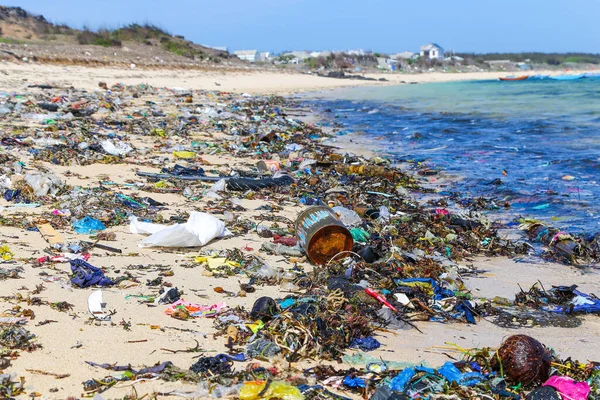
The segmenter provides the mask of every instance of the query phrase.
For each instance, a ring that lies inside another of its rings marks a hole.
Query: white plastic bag
[[[0,178],[0,188],[5,189],[11,189],[12,187],[12,182],[10,178],[6,175],[1,175]]]
[[[226,187],[226,181],[225,179],[221,179],[214,184],[213,184],[209,190],[209,191],[215,192],[225,191]]]
[[[111,142],[108,138],[107,140],[100,142],[101,145],[105,152],[111,155],[120,156],[126,155],[134,149],[130,145],[123,142],[116,142],[116,145]]]
[[[206,245],[212,240],[218,237],[223,237],[231,234],[225,227],[225,223],[209,214],[198,212],[191,212],[189,219],[186,223],[167,226],[162,229],[158,229],[155,224],[148,224],[142,227],[146,232],[154,231],[151,235],[138,244],[141,247],[197,247]],[[140,229],[139,222],[136,229]]]
[[[58,192],[62,184],[61,180],[55,175],[51,174],[26,174],[24,178],[26,182],[34,191],[36,196],[45,196],[49,194],[54,195]]]
[[[158,232],[169,227],[168,225],[157,224],[139,221],[138,217],[132,216],[130,219],[130,229],[131,233],[138,234],[143,234],[150,235]]]
[[[386,222],[390,220],[391,216],[391,215],[387,207],[385,206],[381,206],[379,209],[379,216],[380,220]]]
[[[339,214],[339,219],[344,225],[348,227],[352,227],[360,225],[362,221],[359,215],[354,211],[341,206],[337,206],[332,208],[332,212],[333,210],[338,216]]]

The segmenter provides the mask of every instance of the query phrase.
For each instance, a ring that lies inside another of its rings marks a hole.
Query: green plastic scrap
[[[362,243],[367,243],[368,239],[370,238],[370,234],[366,231],[361,228],[353,228],[349,230],[355,242]]]

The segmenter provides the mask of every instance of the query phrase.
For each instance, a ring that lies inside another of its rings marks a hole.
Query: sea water
[[[417,161],[442,170],[447,174],[458,177],[450,189],[464,198],[484,196],[499,205],[508,203],[515,215],[539,219],[553,226],[572,232],[594,234],[600,231],[600,79],[586,79],[572,81],[541,80],[508,82],[496,81],[471,81],[392,86],[348,88],[320,95],[313,103],[323,111],[325,124],[341,126],[341,133],[360,133],[359,141],[396,159]]]

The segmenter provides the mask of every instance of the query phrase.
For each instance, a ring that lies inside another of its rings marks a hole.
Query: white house
[[[237,50],[239,51],[234,51],[233,54],[239,58],[239,59],[251,62],[255,62],[259,60],[260,56],[260,53],[256,50]]]
[[[271,53],[269,52],[262,52],[260,53],[259,54],[259,61],[269,61],[271,58]]]
[[[421,57],[425,57],[429,59],[444,59],[444,50],[442,47],[435,43],[429,43],[431,44],[424,45],[420,47],[420,55]]]

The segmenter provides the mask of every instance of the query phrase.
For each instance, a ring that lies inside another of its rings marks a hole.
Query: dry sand
[[[22,280],[0,281],[1,294],[26,293],[42,282],[46,288],[38,296],[51,302],[66,301],[75,305],[70,313],[62,313],[45,306],[31,306],[37,317],[26,326],[37,335],[43,348],[20,356],[6,372],[25,377],[28,391],[42,393],[44,398],[62,399],[82,394],[82,381],[110,375],[110,371],[88,366],[84,361],[123,364],[139,367],[169,360],[181,368],[189,367],[197,353],[172,353],[164,349],[176,350],[194,347],[197,341],[203,349],[211,352],[224,350],[224,338],[213,338],[212,320],[206,319],[179,321],[164,314],[164,306],[150,307],[125,296],[147,293],[146,281],[158,277],[158,271],[132,271],[140,280],[140,284],[132,287],[115,287],[104,290],[104,299],[115,313],[111,322],[88,322],[87,299],[92,290],[71,289],[68,284],[69,264],[54,264],[60,280],[45,281],[39,270],[26,265]],[[257,73],[226,75],[185,71],[136,71],[93,68],[45,66],[25,64],[2,64],[0,68],[0,89],[18,91],[26,84],[53,82],[94,89],[99,81],[149,84],[161,86],[227,90],[245,92],[284,92],[333,88],[340,86],[374,84],[370,82],[338,80],[302,75]],[[502,329],[486,321],[473,325],[458,324],[418,323],[423,335],[414,330],[382,335],[383,348],[371,354],[388,360],[414,362],[426,361],[435,366],[449,359],[446,354],[460,356],[451,350],[435,348],[449,342],[464,348],[499,345],[503,337],[523,332],[538,338],[563,356],[572,356],[583,361],[597,357],[600,353],[597,337],[600,321],[596,316],[589,316],[581,327],[574,329],[558,328]],[[227,298],[212,291],[215,286],[238,292],[238,278],[222,279],[207,276],[203,268],[185,268],[180,265],[199,253],[197,249],[169,252],[158,249],[139,249],[136,243],[143,237],[129,233],[128,226],[110,230],[117,233],[117,242],[108,243],[123,249],[123,256],[96,249],[92,251],[91,263],[109,270],[112,276],[132,265],[161,264],[171,266],[175,275],[164,279],[184,291],[186,300],[203,304],[225,301],[229,306],[243,305],[250,308],[256,298],[267,295],[282,296],[280,287],[263,287],[244,298]],[[583,291],[600,293],[600,284],[596,275],[573,267],[555,264],[529,264],[500,259],[473,259],[474,266],[488,272],[466,281],[476,297],[513,297],[520,284],[525,288],[540,279],[547,285],[578,284]],[[94,185],[105,175],[118,184],[135,179],[135,165],[108,165],[68,168],[45,165],[72,185]],[[0,242],[6,242],[18,258],[41,257],[47,244],[39,233],[4,227],[0,229]],[[240,248],[248,244],[257,254],[262,240],[256,234],[219,240],[206,247],[217,249]],[[194,385],[153,381],[134,383],[138,394],[177,390],[194,391]],[[244,205],[250,210],[267,203],[283,206],[285,215],[293,219],[300,209],[298,205],[274,199],[244,200]],[[182,196],[174,194],[149,194],[154,198],[169,205],[166,216],[190,207]],[[498,74],[434,74],[410,76],[423,82],[446,78],[490,79]],[[120,398],[131,392],[132,383],[122,383],[102,394],[104,398]],[[203,157],[216,165],[245,161],[226,156]],[[26,371],[32,369],[71,375],[63,380]],[[288,267],[281,257],[261,254],[273,266]],[[74,234],[70,229],[61,231],[65,238],[85,240],[87,236]],[[80,177],[64,177],[67,170],[79,173]],[[120,325],[121,320],[132,324],[129,332]],[[59,321],[40,326],[35,325],[47,319]],[[125,194],[132,193],[128,188],[120,188]],[[258,211],[248,211],[249,215],[258,215]],[[40,209],[23,212],[39,213]],[[201,207],[203,200],[193,206]]]
[[[342,87],[357,86],[389,85],[414,82],[423,83],[468,80],[493,80],[515,73],[499,72],[490,72],[446,73],[437,72],[416,74],[390,73],[364,74],[365,76],[377,79],[384,78],[389,82],[355,80],[328,78],[299,73],[270,71],[229,72],[221,70],[205,71],[159,69],[160,70],[124,69],[101,67],[95,67],[44,65],[24,63],[14,63],[3,61],[0,65],[0,90],[14,90],[26,84],[52,83],[58,85],[67,84],[78,88],[95,89],[100,81],[119,82],[129,85],[144,83],[159,87],[179,87],[190,89],[219,90],[240,93],[275,93],[284,94],[298,92],[326,90]],[[561,74],[556,71],[535,71],[535,73],[552,75]],[[585,71],[570,71],[576,73]]]

